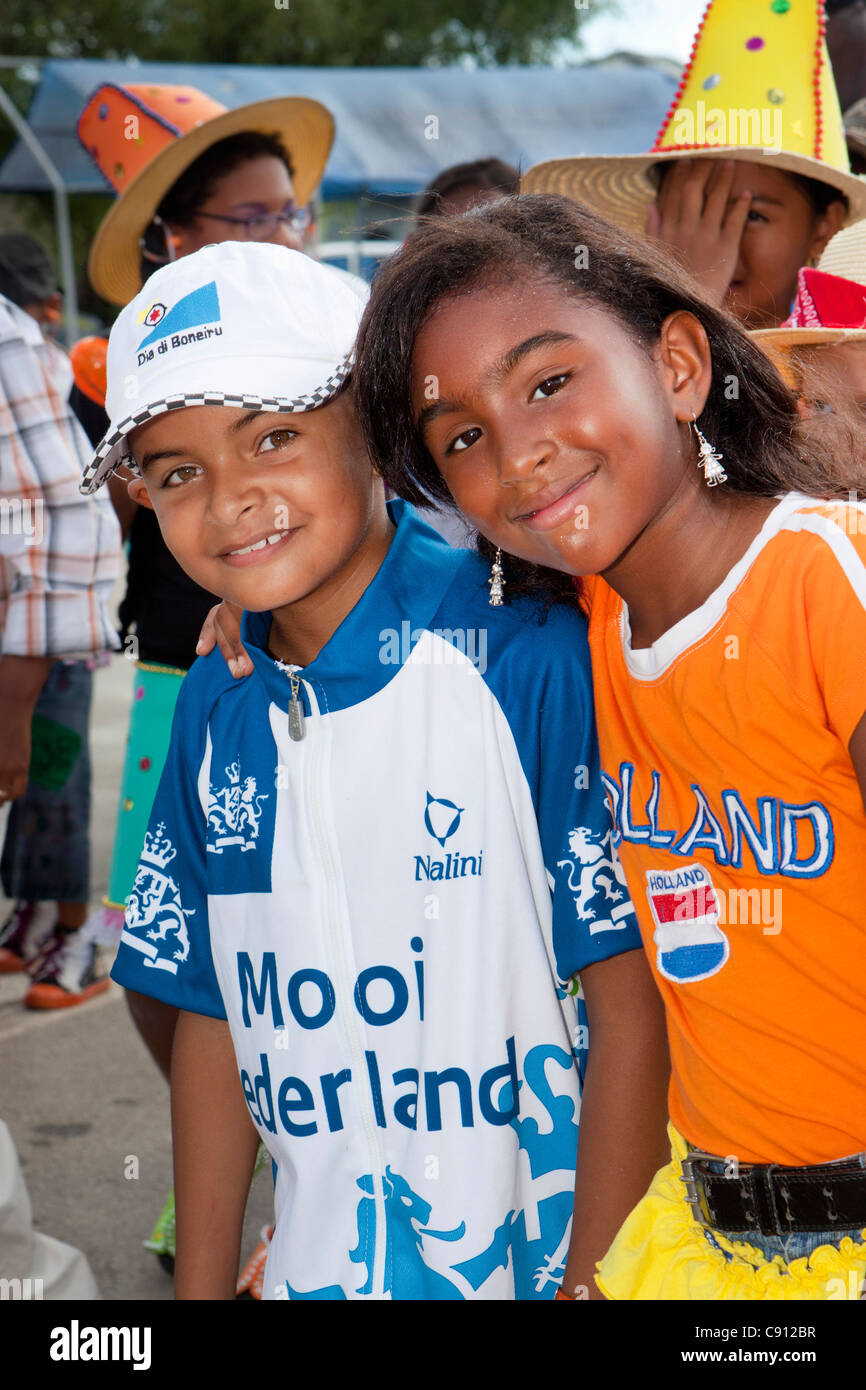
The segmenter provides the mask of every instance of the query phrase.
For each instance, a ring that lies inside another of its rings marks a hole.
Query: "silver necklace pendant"
[[[299,697],[300,691],[300,681],[296,673],[296,669],[276,658],[275,663],[276,667],[288,677],[291,687],[291,694],[288,709],[288,727],[290,739],[297,742],[302,740],[305,736],[305,719],[303,706]]]
[[[293,693],[288,709],[288,725],[290,738],[294,741],[301,741],[305,735],[305,723],[303,707],[297,696]]]
[[[294,672],[289,672],[289,678],[291,685],[291,697],[288,709],[288,724],[290,738],[294,741],[301,741],[305,735],[305,723],[303,706],[299,698],[300,686],[300,680]]]

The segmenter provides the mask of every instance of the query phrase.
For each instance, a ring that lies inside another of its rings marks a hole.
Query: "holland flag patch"
[[[691,863],[671,872],[647,871],[647,895],[656,926],[654,936],[657,968],[664,977],[676,983],[689,983],[708,978],[719,971],[727,961],[730,950],[728,938],[718,925],[720,914],[718,894],[706,869],[701,863]]]

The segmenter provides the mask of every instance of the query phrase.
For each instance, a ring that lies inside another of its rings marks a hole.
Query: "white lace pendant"
[[[699,459],[698,466],[703,468],[706,485],[712,487],[727,482],[727,475],[722,465],[722,457],[713,447],[695,424],[694,428],[699,442]]]
[[[491,575],[489,580],[490,594],[489,602],[490,606],[503,606],[503,590],[505,582],[501,561],[501,551],[498,547],[491,571]]]

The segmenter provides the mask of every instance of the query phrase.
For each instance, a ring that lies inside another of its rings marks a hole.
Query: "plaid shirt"
[[[119,570],[120,534],[108,491],[86,498],[78,491],[82,472],[93,451],[52,375],[51,349],[34,319],[0,295],[0,649],[5,655],[67,657],[83,657],[118,646],[108,602]]]

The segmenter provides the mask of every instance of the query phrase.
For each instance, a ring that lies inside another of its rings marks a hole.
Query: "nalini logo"
[[[447,840],[457,831],[464,808],[459,808],[453,801],[433,797],[428,791],[424,821],[429,832],[443,848]]]
[[[427,854],[415,855],[415,881],[436,881],[482,875],[482,851],[478,850],[476,854],[463,855],[454,850],[447,852],[443,858],[435,858]],[[458,832],[465,809],[448,799],[434,797],[428,790],[424,818],[424,824],[429,834],[444,848],[448,840]]]

